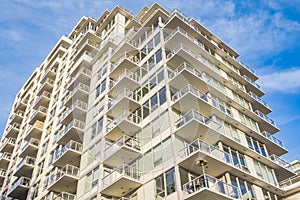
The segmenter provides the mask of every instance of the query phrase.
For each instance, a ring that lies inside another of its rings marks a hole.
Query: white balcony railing
[[[185,196],[189,196],[204,188],[206,188],[214,192],[219,193],[234,199],[240,199],[240,196],[239,191],[237,187],[224,182],[206,174],[202,174],[189,182],[184,184],[183,187],[184,194]]]
[[[119,149],[123,147],[124,146],[131,148],[133,148],[139,151],[141,149],[141,145],[140,141],[136,138],[125,135],[123,135],[112,144],[105,149],[104,152],[104,159],[108,158],[110,156]]]

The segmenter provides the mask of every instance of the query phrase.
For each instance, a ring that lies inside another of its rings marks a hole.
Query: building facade
[[[166,199],[217,199],[238,199],[280,200],[285,198],[285,191],[278,183],[296,174],[288,163],[279,156],[288,152],[281,141],[272,135],[279,131],[272,119],[267,116],[271,111],[267,103],[260,98],[265,94],[255,82],[259,77],[249,68],[236,58],[240,55],[194,19],[187,17],[177,10],[170,12],[155,3],[152,7],[145,7],[136,15],[118,6],[111,11],[106,11],[97,19],[83,17],[69,34],[61,38],[40,66],[36,69],[17,95],[1,141],[0,173],[1,193],[3,199],[62,199],[67,200],[104,199],[128,199],[143,200]]]

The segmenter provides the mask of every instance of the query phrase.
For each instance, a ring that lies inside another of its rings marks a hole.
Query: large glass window
[[[176,191],[175,178],[175,173],[174,168],[173,168],[168,171],[164,173],[156,178],[155,177],[156,187],[156,199],[160,199],[165,197],[166,196],[171,194]]]

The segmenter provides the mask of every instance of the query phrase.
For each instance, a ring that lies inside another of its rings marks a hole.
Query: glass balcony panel
[[[79,176],[79,168],[71,165],[66,165],[66,166],[51,173],[50,174],[48,178],[48,189],[52,191],[61,193],[67,191],[71,193],[75,193],[77,188],[77,183]],[[65,193],[65,197],[69,197],[71,195],[66,195]]]
[[[140,141],[136,138],[125,135],[123,135],[113,143],[105,149],[104,154],[104,159],[103,163],[110,166],[115,167],[119,166],[123,164],[129,164],[139,156],[141,155],[141,145]]]
[[[121,137],[123,132],[127,135],[131,136],[135,133],[141,128],[139,123],[141,122],[141,117],[138,116],[126,110],[123,110],[120,114],[113,119],[107,126],[106,128],[106,132],[105,137],[113,141],[114,141]]]
[[[57,135],[57,137],[56,142],[60,144],[64,145],[71,140],[81,143],[83,140],[83,135],[85,127],[85,123],[79,120],[75,119],[68,124],[68,125],[61,129]]]
[[[142,185],[141,176],[141,171],[136,168],[132,166],[124,165],[123,165],[113,171],[102,179],[102,189],[101,193],[107,195],[116,197],[120,197],[125,196],[133,191]]]
[[[53,161],[53,164],[56,166],[62,167],[68,164],[79,167],[78,166],[80,165],[80,160],[82,149],[82,144],[71,140],[63,147],[61,149],[54,152],[55,153]]]
[[[183,185],[184,197],[184,199],[202,199],[207,197],[208,196],[212,199],[217,200],[229,199],[227,200],[235,199],[240,199],[239,191],[237,187],[234,186],[224,182],[206,174],[204,174]]]

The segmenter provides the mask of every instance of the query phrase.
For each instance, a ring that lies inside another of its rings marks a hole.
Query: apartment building
[[[238,199],[280,200],[285,198],[285,191],[278,183],[295,175],[290,164],[281,158],[287,151],[282,142],[273,135],[279,130],[274,121],[267,116],[272,110],[262,98],[264,91],[255,81],[259,78],[249,67],[237,59],[239,54],[197,21],[182,14],[179,10],[168,11],[156,3],[150,7],[145,7],[136,15],[118,6],[111,11],[106,11],[97,19],[83,17],[69,34],[62,36],[42,64],[35,70],[17,95],[1,141],[0,172],[1,194],[3,199],[72,200],[100,199],[107,200],[205,199],[223,200]]]

